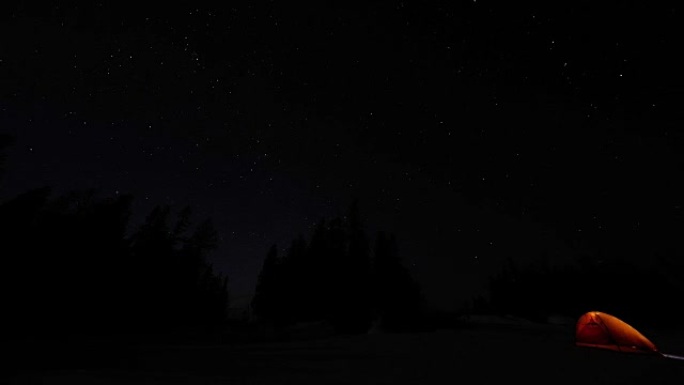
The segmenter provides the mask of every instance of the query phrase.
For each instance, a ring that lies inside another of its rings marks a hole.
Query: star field
[[[18,1],[3,5],[0,56],[0,129],[14,136],[1,186],[3,199],[44,184],[60,190],[96,188],[104,195],[134,193],[137,212],[143,213],[158,204],[192,205],[197,217],[212,216],[220,231],[221,243],[214,263],[229,276],[235,298],[248,298],[268,247],[275,242],[283,249],[299,233],[308,234],[319,219],[340,214],[353,197],[359,197],[368,228],[397,232],[403,256],[437,302],[449,304],[454,290],[475,290],[506,256],[520,257],[545,252],[560,259],[581,255],[641,254],[645,260],[669,247],[681,225],[682,196],[681,78],[676,35],[681,10],[667,5],[574,3],[566,6],[478,1],[423,3],[406,1],[364,6],[312,4],[303,8],[274,3],[204,2],[158,6],[101,1],[84,4],[56,1],[33,8]]]

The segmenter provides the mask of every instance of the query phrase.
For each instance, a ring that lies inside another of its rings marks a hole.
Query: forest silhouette
[[[191,338],[214,338],[230,328],[228,277],[215,271],[206,256],[217,247],[217,233],[210,218],[194,223],[189,206],[174,214],[169,206],[157,205],[137,228],[130,228],[133,195],[100,198],[95,191],[77,191],[54,197],[49,187],[24,192],[0,204],[0,234],[3,247],[2,312],[8,315],[0,335],[5,340],[25,338],[77,338],[81,336],[127,336],[142,340],[181,340]],[[428,307],[420,286],[402,262],[396,237],[380,230],[371,238],[365,233],[359,202],[354,201],[343,218],[321,219],[308,240],[301,234],[284,250],[273,245],[266,255],[251,304],[251,322],[266,325],[282,335],[300,324],[326,324],[337,334],[357,334],[375,330],[407,332],[457,326],[455,319]],[[676,326],[680,320],[677,307],[662,304],[676,304],[684,293],[684,265],[680,260],[662,252],[650,269],[619,258],[576,258],[576,265],[550,266],[542,255],[536,265],[518,266],[512,259],[490,281],[487,295],[477,297],[462,311],[517,316],[543,322],[554,313],[571,317],[596,308],[646,324]],[[0,152],[12,143],[11,137],[1,136]],[[0,157],[0,173],[5,169]]]
[[[650,261],[650,265],[638,264],[616,256],[604,259],[597,259],[586,256],[579,257],[574,264],[562,266],[551,266],[542,258],[530,265],[518,265],[510,258],[500,272],[489,279],[488,297],[480,296],[474,298],[468,312],[488,314],[511,315],[538,322],[547,322],[551,316],[560,315],[574,320],[584,312],[597,309],[613,314],[618,314],[641,325],[656,328],[681,328],[682,316],[677,305],[684,296],[684,263],[674,255],[659,255],[655,261]]]
[[[74,191],[56,197],[49,186],[22,193],[0,204],[0,231],[3,248],[2,270],[6,273],[2,283],[2,311],[9,315],[0,335],[4,340],[28,338],[47,339],[73,339],[96,336],[132,338],[141,341],[170,341],[217,337],[229,326],[227,315],[229,306],[228,277],[215,271],[206,257],[217,245],[217,233],[210,218],[194,224],[189,206],[174,214],[169,206],[157,205],[137,228],[131,228],[133,195],[100,198],[96,190]],[[286,255],[279,259],[274,245],[266,258],[252,303],[256,320],[270,324],[280,331],[301,322],[325,321],[332,325],[336,333],[363,333],[379,320],[389,330],[406,330],[416,327],[423,303],[419,286],[399,261],[395,238],[379,232],[372,264],[370,243],[362,228],[358,205],[354,202],[346,218],[321,222],[308,245],[302,235],[293,241]],[[12,137],[0,137],[0,152],[12,143]]]
[[[75,338],[88,335],[131,335],[165,339],[174,336],[206,334],[219,327],[225,319],[225,311],[228,303],[227,278],[215,272],[204,256],[216,246],[216,233],[209,219],[196,226],[191,225],[189,209],[183,209],[172,223],[169,207],[157,206],[138,229],[127,235],[127,227],[133,198],[128,195],[97,200],[93,191],[71,193],[53,198],[48,187],[24,193],[0,205],[0,227],[4,249],[2,270],[7,273],[3,279],[3,313],[10,315],[2,329],[5,336],[28,336],[46,338]]]
[[[252,304],[254,315],[270,322],[279,330],[300,322],[324,322],[332,326],[337,333],[365,333],[374,325],[386,331],[415,331],[423,327],[421,321],[425,311],[425,301],[418,285],[399,258],[396,238],[382,231],[378,231],[373,248],[362,226],[358,201],[354,201],[345,217],[320,221],[308,243],[302,235],[292,242],[284,256],[279,257],[277,245],[272,246],[264,262]]]

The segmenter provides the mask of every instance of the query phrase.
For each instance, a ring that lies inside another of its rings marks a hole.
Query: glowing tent
[[[622,352],[641,353],[651,353],[660,354],[654,344],[634,328],[616,317],[605,313],[594,311],[583,314],[576,323],[576,345],[608,349]]]

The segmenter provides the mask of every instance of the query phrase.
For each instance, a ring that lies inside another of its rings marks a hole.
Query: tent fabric
[[[584,314],[579,318],[576,324],[576,346],[582,346],[593,347],[613,350],[622,352],[641,353],[658,353],[656,346],[643,335],[634,328],[616,317],[606,313],[596,311],[592,311]]]

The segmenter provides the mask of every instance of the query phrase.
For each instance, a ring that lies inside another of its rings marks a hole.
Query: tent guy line
[[[676,355],[666,354],[662,353],[661,355],[666,358],[674,359],[676,360],[680,360],[684,361],[684,356],[680,356]]]

